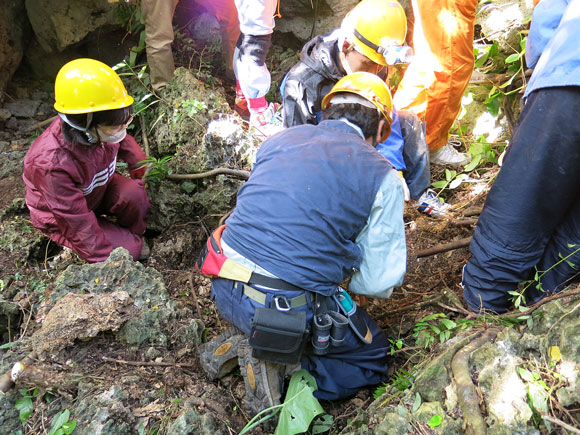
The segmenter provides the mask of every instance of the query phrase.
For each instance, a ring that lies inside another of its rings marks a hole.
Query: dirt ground
[[[393,341],[403,339],[404,346],[401,352],[396,352],[392,359],[392,371],[407,367],[425,353],[414,344],[413,327],[419,319],[431,313],[445,313],[449,319],[466,316],[460,285],[461,271],[470,254],[466,247],[417,259],[417,253],[433,246],[471,237],[478,209],[483,205],[485,192],[473,197],[470,184],[464,184],[454,191],[445,191],[443,196],[454,206],[454,220],[436,220],[420,214],[413,208],[407,207],[405,217],[408,251],[407,274],[403,284],[388,300],[370,299],[366,308]],[[219,416],[232,433],[238,433],[249,419],[243,409],[244,385],[238,371],[215,383],[207,381],[196,359],[180,357],[179,349],[161,352],[157,360],[176,364],[143,366],[129,363],[141,360],[142,349],[122,348],[107,334],[102,334],[88,342],[65,350],[62,365],[69,359],[77,364],[80,372],[87,373],[106,384],[124,383],[132,393],[135,404],[134,411],[150,418],[150,427],[156,427],[160,433],[175,416],[174,398],[203,397],[195,403],[202,413],[208,409]],[[193,221],[148,237],[153,253],[147,265],[162,273],[168,291],[178,305],[188,308],[204,321],[207,341],[227,327],[220,318],[210,297],[209,280],[192,272],[197,253],[208,232]],[[18,325],[12,325],[12,339],[26,337],[38,326],[37,310],[50,290],[56,276],[70,264],[83,262],[76,255],[64,252],[44,238],[44,254],[19,263],[14,261],[15,255],[0,254],[0,277],[4,286],[18,303],[21,313]],[[338,433],[359,410],[368,406],[373,399],[373,389],[366,389],[347,401],[321,403],[324,410],[335,417],[331,433]],[[176,260],[156,253],[155,244],[171,239],[177,231],[188,231],[195,237],[189,253]],[[14,199],[24,197],[24,184],[19,174],[12,174],[0,180],[0,211],[9,207]],[[32,134],[16,129],[3,140],[23,142],[22,151],[26,149]],[[46,425],[41,413],[36,413],[29,423],[30,434]],[[140,410],[139,400],[144,397],[158,397],[154,405]],[[433,180],[444,179],[443,168],[433,167]],[[498,168],[479,171],[483,178],[493,177]],[[28,222],[29,216],[25,213],[8,218]],[[231,85],[227,95],[233,105],[234,89]],[[32,228],[30,233],[24,233],[21,237],[30,237],[37,232]],[[187,57],[177,55],[183,64]],[[224,78],[217,78],[222,83],[230,83]],[[261,433],[259,428],[251,433]]]

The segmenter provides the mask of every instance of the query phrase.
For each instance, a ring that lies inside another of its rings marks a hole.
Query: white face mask
[[[117,132],[111,135],[109,135],[104,132],[98,127],[96,129],[99,138],[102,142],[111,143],[118,143],[122,141],[126,136],[127,134],[127,130],[125,129],[120,130]]]

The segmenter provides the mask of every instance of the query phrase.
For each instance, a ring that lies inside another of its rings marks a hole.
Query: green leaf
[[[406,417],[407,413],[407,409],[401,405],[397,405],[397,412],[400,417]]]
[[[19,417],[22,424],[24,426],[27,420],[32,413],[34,408],[32,400],[30,396],[26,396],[17,400],[14,406],[19,412]]]
[[[51,425],[49,432],[49,435],[57,435],[57,430],[61,430],[61,434],[63,433],[62,429],[61,429],[63,425],[68,422],[68,420],[70,416],[70,412],[67,408],[65,410],[56,414],[53,419]]]
[[[310,432],[314,435],[327,432],[331,429],[334,422],[333,416],[328,414],[324,414],[316,417],[314,421]]]
[[[494,98],[494,99],[487,103],[486,102],[486,107],[489,112],[492,116],[497,117],[498,113],[499,113],[500,103],[498,98]]]
[[[14,342],[9,342],[7,343],[6,343],[2,345],[0,345],[0,349],[7,349],[11,347],[16,343]]]
[[[543,387],[537,384],[528,384],[528,396],[530,400],[531,404],[535,410],[540,411],[547,414],[549,412],[548,407],[548,398],[546,392]]]
[[[447,185],[447,181],[443,181],[443,180],[441,181],[437,181],[432,183],[431,186],[437,188],[443,188]]]
[[[412,411],[410,412],[414,413],[418,410],[422,402],[422,400],[420,394],[417,392],[415,396],[415,399],[412,407]]]
[[[518,369],[520,377],[524,380],[528,382],[533,382],[534,380],[534,378],[531,372],[525,369],[521,368]]]
[[[76,428],[77,422],[75,419],[74,421],[63,424],[62,429],[63,429],[65,434],[68,435],[70,435],[74,430]]]
[[[317,399],[312,394],[317,388],[315,378],[305,370],[300,370],[292,376],[276,429],[275,435],[293,435],[307,431],[313,419],[318,415],[325,413]]]
[[[477,166],[478,167],[482,159],[482,158],[481,154],[477,154],[477,155],[473,157],[472,161],[467,165],[464,167],[464,171],[466,172],[470,172],[474,170]]]
[[[513,54],[512,54],[505,59],[505,62],[506,64],[515,62],[520,59],[520,55],[519,53],[515,53]]]
[[[431,418],[427,423],[432,428],[440,426],[443,420],[442,416],[436,414],[432,417]]]

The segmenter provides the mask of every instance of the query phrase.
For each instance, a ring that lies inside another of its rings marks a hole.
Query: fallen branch
[[[455,380],[458,403],[462,411],[464,421],[463,426],[466,434],[483,435],[487,434],[487,426],[484,420],[479,407],[479,397],[475,386],[472,381],[469,366],[469,360],[472,353],[487,342],[493,339],[498,334],[498,329],[493,328],[488,330],[478,338],[471,341],[454,355],[451,365],[454,380]]]
[[[126,365],[139,366],[147,366],[170,367],[195,367],[195,365],[186,363],[176,363],[162,362],[148,361],[144,362],[138,361],[131,361],[121,360],[103,356],[101,356],[101,360],[108,362],[113,362]]]
[[[43,127],[48,124],[49,124],[56,119],[58,115],[47,119],[34,124],[28,127],[27,130],[29,132],[33,131],[39,128]]]
[[[238,177],[247,180],[249,177],[250,173],[249,171],[232,169],[226,168],[216,168],[209,171],[193,174],[170,174],[165,178],[172,180],[188,180],[204,178],[209,177],[220,174],[230,175]]]
[[[542,417],[542,418],[550,422],[558,425],[571,432],[575,434],[580,434],[580,430],[560,420],[545,413],[541,412],[540,413]]]
[[[474,218],[469,218],[465,219],[452,219],[448,221],[449,225],[456,226],[461,226],[465,225],[465,226],[478,224],[477,223],[478,219]]]
[[[387,311],[380,315],[375,317],[376,320],[381,320],[389,316],[403,312],[414,310],[423,307],[433,305],[437,305],[443,298],[442,293],[437,295],[431,296],[427,298],[423,301],[413,304],[408,305],[398,309],[394,310]]]
[[[468,246],[471,241],[471,237],[467,237],[456,241],[445,244],[439,245],[423,250],[417,252],[416,255],[417,258],[431,256],[440,253],[461,248]]]
[[[548,302],[570,296],[579,295],[580,293],[580,286],[573,290],[563,291],[559,293],[554,294],[543,299],[538,302],[526,310],[522,312],[513,312],[502,314],[497,317],[502,318],[515,318],[529,314]]]

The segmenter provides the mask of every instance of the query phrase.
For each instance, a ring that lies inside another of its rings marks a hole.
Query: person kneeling
[[[362,308],[357,307],[341,284],[350,277],[349,291],[385,299],[402,282],[406,268],[406,250],[403,218],[404,196],[403,181],[391,164],[374,148],[391,130],[391,98],[386,84],[374,74],[360,72],[344,76],[323,100],[324,120],[318,125],[305,124],[286,129],[265,141],[261,147],[249,179],[238,193],[237,205],[225,224],[213,233],[197,263],[199,271],[212,277],[212,296],[222,317],[236,326],[200,348],[201,364],[210,379],[220,378],[239,363],[246,387],[246,407],[254,413],[281,402],[284,377],[301,368],[308,370],[316,380],[319,389],[314,393],[318,399],[333,400],[348,397],[364,387],[380,383],[387,378],[389,343],[381,329]]]
[[[108,66],[94,59],[76,59],[63,66],[56,77],[54,106],[59,116],[32,144],[25,157],[23,177],[26,187],[26,203],[30,211],[32,223],[55,242],[70,248],[90,263],[106,260],[113,249],[124,246],[136,260],[146,260],[150,251],[141,236],[145,231],[150,205],[141,177],[147,168],[139,163],[147,157],[126,130],[133,118],[132,109],[133,98],[129,96],[119,76]],[[117,156],[129,164],[132,180],[116,173]],[[115,217],[115,223],[100,215]]]

